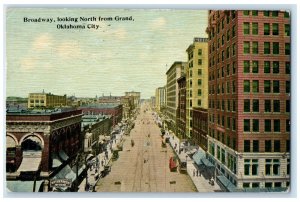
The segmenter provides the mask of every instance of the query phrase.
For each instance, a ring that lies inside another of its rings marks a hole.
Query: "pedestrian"
[[[196,172],[196,176],[198,177],[198,169]]]
[[[195,168],[193,171],[193,176],[195,176]]]
[[[104,163],[102,159],[101,162],[102,167]]]

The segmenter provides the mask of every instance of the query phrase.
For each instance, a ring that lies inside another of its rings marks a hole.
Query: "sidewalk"
[[[107,148],[108,158],[106,158],[105,153],[105,152],[100,153],[97,157],[95,157],[90,161],[95,162],[96,162],[96,158],[98,158],[98,167],[95,165],[93,165],[91,169],[90,167],[87,171],[87,180],[89,185],[90,183],[90,186],[94,187],[101,178],[101,171],[103,171],[105,166],[109,164],[113,155],[113,149],[117,148],[117,146],[123,139],[123,132],[118,135],[118,138],[111,140],[109,144],[107,144]],[[85,189],[87,183],[85,178],[81,183],[78,188],[79,188],[78,192],[83,192],[87,191]],[[99,175],[98,176],[98,177],[95,176]],[[103,161],[103,166],[102,164]]]
[[[209,175],[206,173],[200,173],[199,169],[192,163],[194,163],[193,159],[192,159],[187,155],[186,151],[183,151],[179,154],[180,141],[178,137],[177,137],[172,133],[171,132],[169,141],[171,146],[179,158],[185,161],[186,159],[187,161],[187,172],[197,189],[199,193],[200,192],[210,192],[221,191],[221,189],[217,183],[215,181],[214,185],[209,184],[209,180],[204,178],[204,175],[207,176]],[[201,172],[206,172],[206,170],[202,170]],[[197,174],[197,169],[198,171],[198,177]]]

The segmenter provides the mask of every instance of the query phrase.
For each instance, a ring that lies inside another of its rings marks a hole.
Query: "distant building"
[[[85,115],[111,115],[112,117],[112,123],[113,127],[117,125],[118,123],[122,121],[122,117],[123,111],[122,105],[118,103],[93,103],[89,104],[83,105],[79,107]]]
[[[58,107],[67,106],[67,97],[65,94],[64,96],[54,95],[50,93],[46,93],[42,92],[44,93],[30,93],[28,97],[28,107],[29,109],[36,108],[53,108]]]
[[[129,92],[125,92],[125,96],[133,96],[134,98],[134,105],[135,109],[139,107],[140,105],[141,93],[140,92],[136,92],[133,91]]]
[[[155,105],[155,107],[158,112],[162,112],[163,108],[164,110],[166,106],[166,90],[165,85],[164,87],[160,87],[156,89],[155,96],[156,100]]]
[[[176,116],[177,116],[176,124],[177,130],[177,134],[180,139],[186,139],[186,99],[186,78],[184,73],[180,78],[177,79],[178,87],[179,87],[178,94],[178,102],[177,112]]]
[[[71,164],[82,148],[83,138],[80,133],[82,112],[81,110],[57,111],[51,110],[46,111],[11,112],[7,112],[6,117],[6,169],[7,187],[10,191],[17,192],[51,191],[54,188],[49,185],[57,179],[67,179],[70,184],[70,190],[76,190],[75,182],[76,178],[77,167]],[[79,165],[80,171],[78,171],[78,175],[82,174],[84,165]]]
[[[193,107],[200,107],[206,109],[208,108],[208,38],[194,38],[193,44],[190,45],[187,49],[188,67],[186,70],[186,93],[187,91],[186,98],[187,98],[186,105],[187,109],[186,114],[186,136],[191,139],[194,139],[192,134],[193,118]]]
[[[178,105],[178,93],[179,89],[177,81],[185,71],[187,63],[185,62],[174,62],[171,67],[170,67],[166,73],[167,77],[166,92],[166,114],[168,119],[166,121],[167,124],[169,129],[176,133],[176,112]]]
[[[84,152],[88,153],[92,153],[95,156],[103,152],[104,150],[105,145],[110,139],[110,135],[112,127],[112,121],[110,117],[111,116],[101,115],[84,115],[82,118],[82,132],[84,136]]]
[[[150,103],[152,108],[155,108],[156,99],[155,96],[151,96],[150,99]]]
[[[132,96],[122,96],[121,99],[121,103],[123,106],[123,119],[130,119],[132,115],[134,107],[134,97]]]

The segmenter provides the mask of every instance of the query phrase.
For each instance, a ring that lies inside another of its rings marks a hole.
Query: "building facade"
[[[179,88],[178,95],[178,99],[179,103],[177,109],[177,121],[176,119],[177,134],[179,139],[186,139],[186,134],[185,136],[186,128],[186,78],[184,73],[180,78],[177,79],[178,86]]]
[[[26,112],[13,113],[7,112],[6,117],[6,166],[7,188],[11,191],[42,191],[46,192],[52,190],[50,183],[56,179],[66,179],[70,181],[72,188],[76,189],[76,172],[77,168],[73,163],[77,155],[82,149],[83,138],[80,133],[82,112],[81,110],[69,110],[71,111],[59,112],[52,111],[50,112],[42,112],[38,113]],[[18,188],[22,190],[15,190]]]
[[[116,103],[92,103],[94,104],[89,104],[80,106],[79,109],[81,109],[84,115],[111,115],[112,119],[112,124],[114,128],[118,123],[122,121],[123,109],[122,104]]]
[[[121,99],[121,103],[123,106],[123,119],[129,119],[133,116],[132,115],[134,108],[134,97],[132,96],[122,96]]]
[[[141,94],[140,92],[136,92],[133,91],[129,92],[125,92],[125,96],[133,96],[134,98],[134,107],[135,109],[139,107],[140,105]]]
[[[58,95],[54,95],[50,93],[46,93],[42,92],[44,93],[30,93],[28,97],[28,107],[29,109],[36,108],[53,108],[58,107],[67,106],[67,97],[66,95],[60,96]]]
[[[164,87],[160,87],[156,89],[155,95],[156,101],[155,106],[156,104],[156,110],[159,112],[163,112],[161,111],[165,108],[166,104],[166,88]]]
[[[290,20],[288,12],[280,11],[264,11],[250,10],[238,11],[221,10],[217,11],[209,11],[209,15],[207,32],[209,36],[209,119],[208,154],[210,159],[216,166],[217,176],[221,182],[231,184],[237,189],[256,189],[265,190],[284,189],[289,187],[290,161]]]
[[[166,73],[167,77],[166,92],[166,113],[167,119],[168,117],[167,124],[169,129],[176,133],[176,116],[177,118],[176,112],[178,104],[178,93],[179,89],[178,85],[177,80],[185,71],[187,63],[185,62],[174,62],[167,72]]]
[[[192,113],[193,111],[193,107],[200,107],[204,109],[208,108],[208,38],[194,38],[193,44],[190,45],[186,50],[188,58],[188,66],[186,70],[186,102],[186,135],[188,139],[193,139],[192,133],[193,117]]]
[[[193,143],[200,146],[204,151],[207,151],[207,144],[208,126],[208,109],[206,109],[199,107],[194,107],[192,112],[193,116],[192,121],[193,119],[192,130],[192,135],[193,133],[192,139]]]

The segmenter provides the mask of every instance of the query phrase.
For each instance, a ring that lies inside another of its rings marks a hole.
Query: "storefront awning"
[[[32,152],[25,152],[24,150],[23,154],[23,158],[21,164],[18,169],[17,172],[21,172],[36,171],[38,170],[41,162],[41,152],[34,151]]]
[[[76,175],[69,165],[67,165],[59,171],[53,178],[54,179],[71,179],[72,183],[76,178]]]
[[[201,159],[201,160],[205,166],[210,167],[214,167],[214,163],[213,165],[208,159],[204,158]]]
[[[86,162],[87,161],[94,157],[94,155],[92,154],[88,154],[86,158]]]
[[[202,164],[203,164],[201,160],[201,159],[205,158],[205,152],[200,150],[199,150],[192,156],[194,157],[192,157],[194,161],[198,166]]]
[[[59,150],[59,154],[60,158],[64,161],[67,161],[69,158],[67,154],[62,150],[60,152]]]
[[[55,167],[59,167],[62,163],[56,153],[51,153],[52,161],[52,167],[57,168]]]
[[[82,166],[78,168],[78,176],[81,175],[81,174],[84,170],[86,167],[87,166],[83,165]],[[75,165],[72,169],[75,174],[76,174],[77,166]]]
[[[8,191],[15,192],[33,192],[34,182],[35,181],[8,181],[6,182]],[[41,181],[36,181],[35,190],[35,192],[38,192],[39,189],[43,181],[44,180],[39,180]]]
[[[226,189],[230,192],[234,192],[236,190],[236,186],[228,180],[225,176],[221,175],[222,176],[217,176],[217,178]]]

